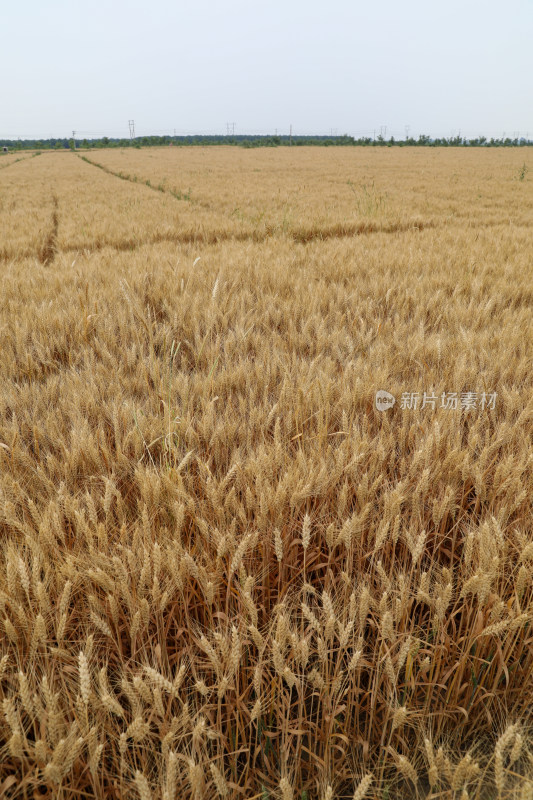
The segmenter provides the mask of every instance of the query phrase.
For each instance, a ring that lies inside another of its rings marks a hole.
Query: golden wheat
[[[0,792],[13,799],[34,796],[177,798],[393,798],[422,797],[526,800],[532,794],[533,612],[531,327],[533,183],[517,179],[525,151],[370,148],[174,149],[89,152],[88,163],[72,152],[6,161],[0,172],[0,348]],[[381,413],[374,402],[378,389],[394,394],[395,406]]]

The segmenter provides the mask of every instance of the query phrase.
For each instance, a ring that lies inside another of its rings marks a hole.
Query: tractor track
[[[58,198],[54,194],[52,197],[53,208],[51,220],[51,226],[43,245],[38,251],[37,256],[42,265],[50,265],[53,261],[57,253],[57,242],[59,221],[58,208]]]

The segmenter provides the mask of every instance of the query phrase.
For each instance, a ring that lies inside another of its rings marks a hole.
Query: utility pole
[[[293,127],[291,123],[290,128],[290,146],[292,146],[292,131]]]
[[[73,143],[74,145],[74,151],[76,148],[76,143],[75,138],[76,132],[74,129],[72,132]]]
[[[228,136],[231,135],[233,136],[235,133],[235,128],[236,124],[237,123],[234,122],[230,123],[226,123],[227,133]]]
[[[135,124],[134,120],[129,120],[128,123],[129,125],[130,139],[132,142],[135,138]]]
[[[408,140],[409,139],[410,125],[406,125],[405,128],[406,140]]]

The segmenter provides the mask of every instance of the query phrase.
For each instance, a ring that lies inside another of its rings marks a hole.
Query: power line
[[[129,124],[130,140],[134,141],[135,137],[135,124],[134,120],[129,120],[128,123]]]

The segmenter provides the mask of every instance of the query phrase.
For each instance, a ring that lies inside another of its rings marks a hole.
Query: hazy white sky
[[[73,128],[82,135],[129,136],[128,119],[135,119],[137,136],[149,133],[226,133],[226,122],[235,122],[235,133],[288,132],[291,122],[295,133],[366,134],[387,125],[386,135],[404,136],[407,125],[411,135],[468,135],[533,134],[533,0],[378,0],[273,0],[254,2],[250,0],[149,0],[89,0],[25,0],[19,5],[13,0],[0,9],[0,137],[70,136]]]

